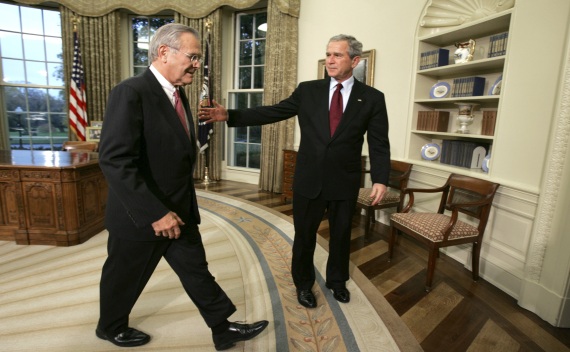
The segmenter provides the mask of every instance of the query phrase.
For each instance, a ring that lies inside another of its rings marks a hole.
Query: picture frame
[[[86,128],[86,141],[99,142],[100,138],[101,132],[102,127],[95,127],[91,126]]]
[[[353,73],[354,77],[361,82],[373,87],[374,81],[375,52],[375,49],[371,49],[363,52],[360,58],[359,64],[354,68]],[[321,79],[327,78],[328,76],[326,69],[326,59],[322,59],[318,61],[318,78]]]
[[[102,127],[103,121],[101,120],[92,120],[94,121],[90,121],[90,126],[93,127]]]

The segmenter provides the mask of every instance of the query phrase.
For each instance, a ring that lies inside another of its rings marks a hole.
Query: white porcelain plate
[[[430,97],[434,99],[444,98],[448,96],[450,92],[451,88],[449,84],[446,82],[438,82],[431,87],[430,93]]]
[[[438,144],[434,143],[428,143],[423,146],[421,150],[421,155],[423,159],[430,161],[437,159],[440,156],[441,152],[441,148]]]
[[[500,95],[501,89],[502,79],[502,75],[500,75],[492,86],[489,90],[488,94],[491,95]]]
[[[489,170],[489,164],[491,156],[489,153],[483,160],[482,165],[481,167],[484,172],[488,172]]]

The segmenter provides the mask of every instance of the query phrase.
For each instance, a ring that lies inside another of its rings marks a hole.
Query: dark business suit
[[[360,186],[362,169],[361,158],[364,135],[367,132],[372,183],[387,184],[390,170],[390,149],[388,137],[388,122],[384,96],[381,92],[360,82],[355,81],[341,121],[332,138],[329,129],[329,97],[330,79],[302,82],[290,97],[275,105],[242,110],[229,110],[228,126],[260,125],[275,122],[297,115],[301,133],[301,140],[298,152],[293,185],[293,206],[295,229],[295,239],[293,249],[292,275],[297,289],[310,289],[315,281],[313,261],[317,229],[325,211],[328,212],[331,232],[329,258],[327,264],[327,282],[332,287],[342,287],[348,278],[350,234],[350,224]]]
[[[108,100],[99,149],[100,166],[105,176],[109,186],[105,223],[109,233],[108,249],[109,255],[103,269],[101,284],[101,315],[98,327],[113,336],[128,327],[128,315],[159,261],[163,256],[180,278],[185,289],[210,327],[224,321],[235,311],[235,307],[208,271],[206,258],[198,227],[200,218],[192,176],[197,152],[194,128],[190,122],[190,137],[185,131],[169,98],[152,72],[148,69],[143,74],[123,81],[111,91]],[[178,240],[155,235],[152,223],[164,217],[169,211],[175,212],[186,225],[180,227],[182,233]],[[192,123],[188,101],[183,90],[179,90],[183,104]]]

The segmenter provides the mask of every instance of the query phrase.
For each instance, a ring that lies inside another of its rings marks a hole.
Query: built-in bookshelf
[[[493,170],[484,171],[480,166],[473,167],[467,162],[451,162],[440,157],[435,158],[422,156],[422,148],[431,143],[436,143],[444,157],[450,149],[444,150],[444,145],[465,148],[469,146],[485,148],[485,155],[492,155],[494,141],[500,132],[496,127],[500,114],[501,89],[503,85],[503,71],[508,59],[508,40],[512,9],[485,18],[447,29],[440,29],[430,34],[422,35],[420,30],[417,45],[417,59],[414,72],[413,95],[408,152],[408,158],[415,163],[427,165],[454,172],[459,168],[465,173],[484,174]],[[455,63],[456,43],[464,43],[474,39],[475,44],[471,61]],[[466,127],[469,132],[465,133],[465,125],[462,130],[458,122],[459,110],[459,103],[473,104],[472,123]],[[438,56],[449,52],[447,60]]]

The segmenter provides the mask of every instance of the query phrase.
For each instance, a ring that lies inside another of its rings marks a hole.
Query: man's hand
[[[171,239],[178,239],[181,233],[180,226],[185,224],[179,217],[176,213],[171,211],[164,216],[164,217],[157,221],[152,224],[156,236],[162,236],[167,237]]]
[[[200,123],[207,124],[214,122],[224,121],[228,121],[228,113],[226,109],[222,105],[218,104],[215,100],[212,100],[214,107],[200,107],[198,114]]]
[[[372,187],[372,191],[369,198],[373,198],[371,205],[373,206],[377,204],[381,201],[385,194],[387,190],[386,186],[382,184],[375,183]]]

